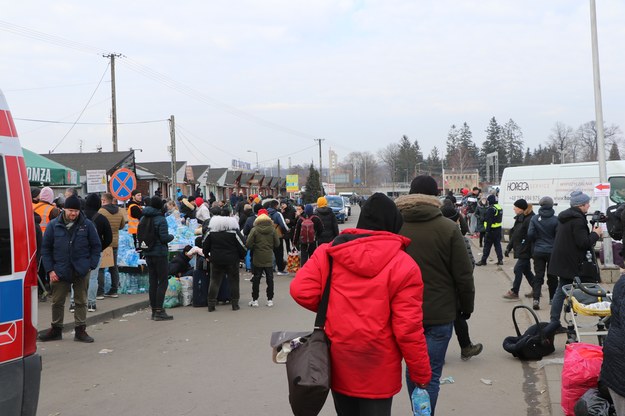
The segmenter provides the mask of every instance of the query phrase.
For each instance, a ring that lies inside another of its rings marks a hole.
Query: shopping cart
[[[564,285],[562,289],[566,297],[564,305],[564,318],[567,325],[567,343],[581,342],[581,336],[596,336],[598,340],[598,344],[602,346],[609,329],[609,321],[611,313],[610,309],[612,294],[596,283],[582,283],[579,277],[575,277],[574,282],[568,285]],[[597,321],[593,324],[585,323],[583,326],[581,316],[590,317],[596,317]],[[580,330],[583,328],[590,328],[591,326],[593,330]]]

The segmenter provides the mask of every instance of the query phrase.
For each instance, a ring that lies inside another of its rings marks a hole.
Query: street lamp
[[[259,170],[258,153],[257,151],[249,150],[247,150],[247,152],[254,153],[256,157],[256,172],[260,171]]]

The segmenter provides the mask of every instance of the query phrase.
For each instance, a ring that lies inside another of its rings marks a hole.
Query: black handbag
[[[539,360],[555,351],[554,340],[555,330],[549,330],[548,326],[553,327],[547,322],[539,322],[538,316],[529,307],[522,305],[518,305],[513,308],[512,313],[512,317],[517,336],[511,336],[504,339],[503,344],[503,348],[514,356],[522,360]],[[525,309],[529,311],[535,320],[536,324],[529,327],[525,333],[521,334],[516,318],[516,311],[520,309]]]
[[[330,289],[332,270],[332,257],[329,256],[329,274],[318,309],[313,332],[299,339],[300,345],[287,354],[286,365],[289,390],[289,400],[294,416],[317,416],[324,405],[330,390],[331,374],[330,349],[330,343],[324,331]]]

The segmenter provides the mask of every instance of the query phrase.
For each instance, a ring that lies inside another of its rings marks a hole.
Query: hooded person
[[[463,237],[457,225],[443,216],[440,209],[439,188],[435,180],[429,175],[420,175],[412,180],[409,194],[398,197],[395,202],[402,215],[404,223],[399,233],[412,241],[406,250],[420,267],[424,281],[423,322],[425,336],[428,341],[428,350],[432,372],[432,379],[427,388],[431,402],[433,415],[435,410],[446,351],[453,332],[453,324],[459,312],[467,320],[474,310],[474,293],[473,268],[467,252]],[[415,385],[411,380],[411,370],[408,366],[407,377],[408,394],[412,395]]]
[[[335,407],[338,414],[369,414],[390,415],[393,396],[402,389],[402,358],[407,363],[413,384],[425,387],[431,378],[431,374],[422,322],[423,283],[419,267],[405,251],[411,241],[395,233],[402,227],[401,215],[390,199],[377,192],[363,206],[357,228],[344,230],[332,243],[320,245],[306,264],[299,270],[290,286],[290,294],[297,303],[313,312],[317,311],[325,284],[330,284],[329,305],[324,329],[332,345],[330,352],[332,362],[331,385]],[[375,344],[375,353],[369,353]]]
[[[278,234],[273,222],[264,209],[260,209],[247,238],[246,247],[253,252],[252,261],[252,266],[253,276],[251,280],[252,284],[252,299],[249,303],[249,307],[259,307],[258,303],[260,286],[260,281],[264,272],[266,280],[267,286],[266,292],[267,300],[266,306],[273,307],[274,290],[273,269],[274,250],[280,246]]]
[[[314,214],[314,209],[312,204],[306,204],[304,208],[304,212],[301,214],[296,223],[293,241],[300,251],[300,266],[303,266],[306,262],[313,254],[318,245],[319,239],[323,231],[323,224],[320,218]],[[310,224],[312,221],[312,226],[313,236],[310,235]]]
[[[321,220],[323,225],[323,230],[318,239],[318,244],[328,243],[332,241],[335,237],[339,235],[338,220],[337,222],[336,216],[333,211],[328,205],[327,199],[322,196],[317,199],[317,207],[315,213]]]
[[[101,242],[102,251],[108,247],[112,242],[112,233],[111,226],[107,218],[98,212],[101,207],[101,199],[97,194],[91,193],[85,198],[85,216],[94,223]],[[97,268],[90,271],[88,291],[88,311],[92,312],[96,311],[96,302],[98,287],[98,283],[99,263]],[[72,309],[73,301],[73,296],[70,302],[70,309]],[[103,299],[103,295],[99,298]]]

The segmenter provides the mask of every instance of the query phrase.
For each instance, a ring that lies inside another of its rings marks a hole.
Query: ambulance
[[[36,415],[40,388],[41,358],[37,353],[36,339],[37,335],[38,297],[35,223],[33,214],[30,190],[24,159],[14,123],[2,91],[0,91],[0,414],[4,416],[19,416]]]
[[[539,207],[538,203],[543,196],[549,196],[553,198],[556,215],[560,212],[570,207],[570,193],[576,190],[580,190],[591,197],[591,203],[589,214],[597,210],[606,213],[607,206],[602,205],[604,198],[596,197],[604,191],[609,197],[610,201],[609,205],[625,202],[625,161],[606,161],[608,186],[600,183],[598,162],[591,162],[544,165],[532,165],[506,168],[503,173],[499,193],[499,203],[503,209],[503,220],[502,225],[505,236],[514,223],[514,216],[513,205],[516,200],[523,199],[534,205],[534,212],[537,213]]]

